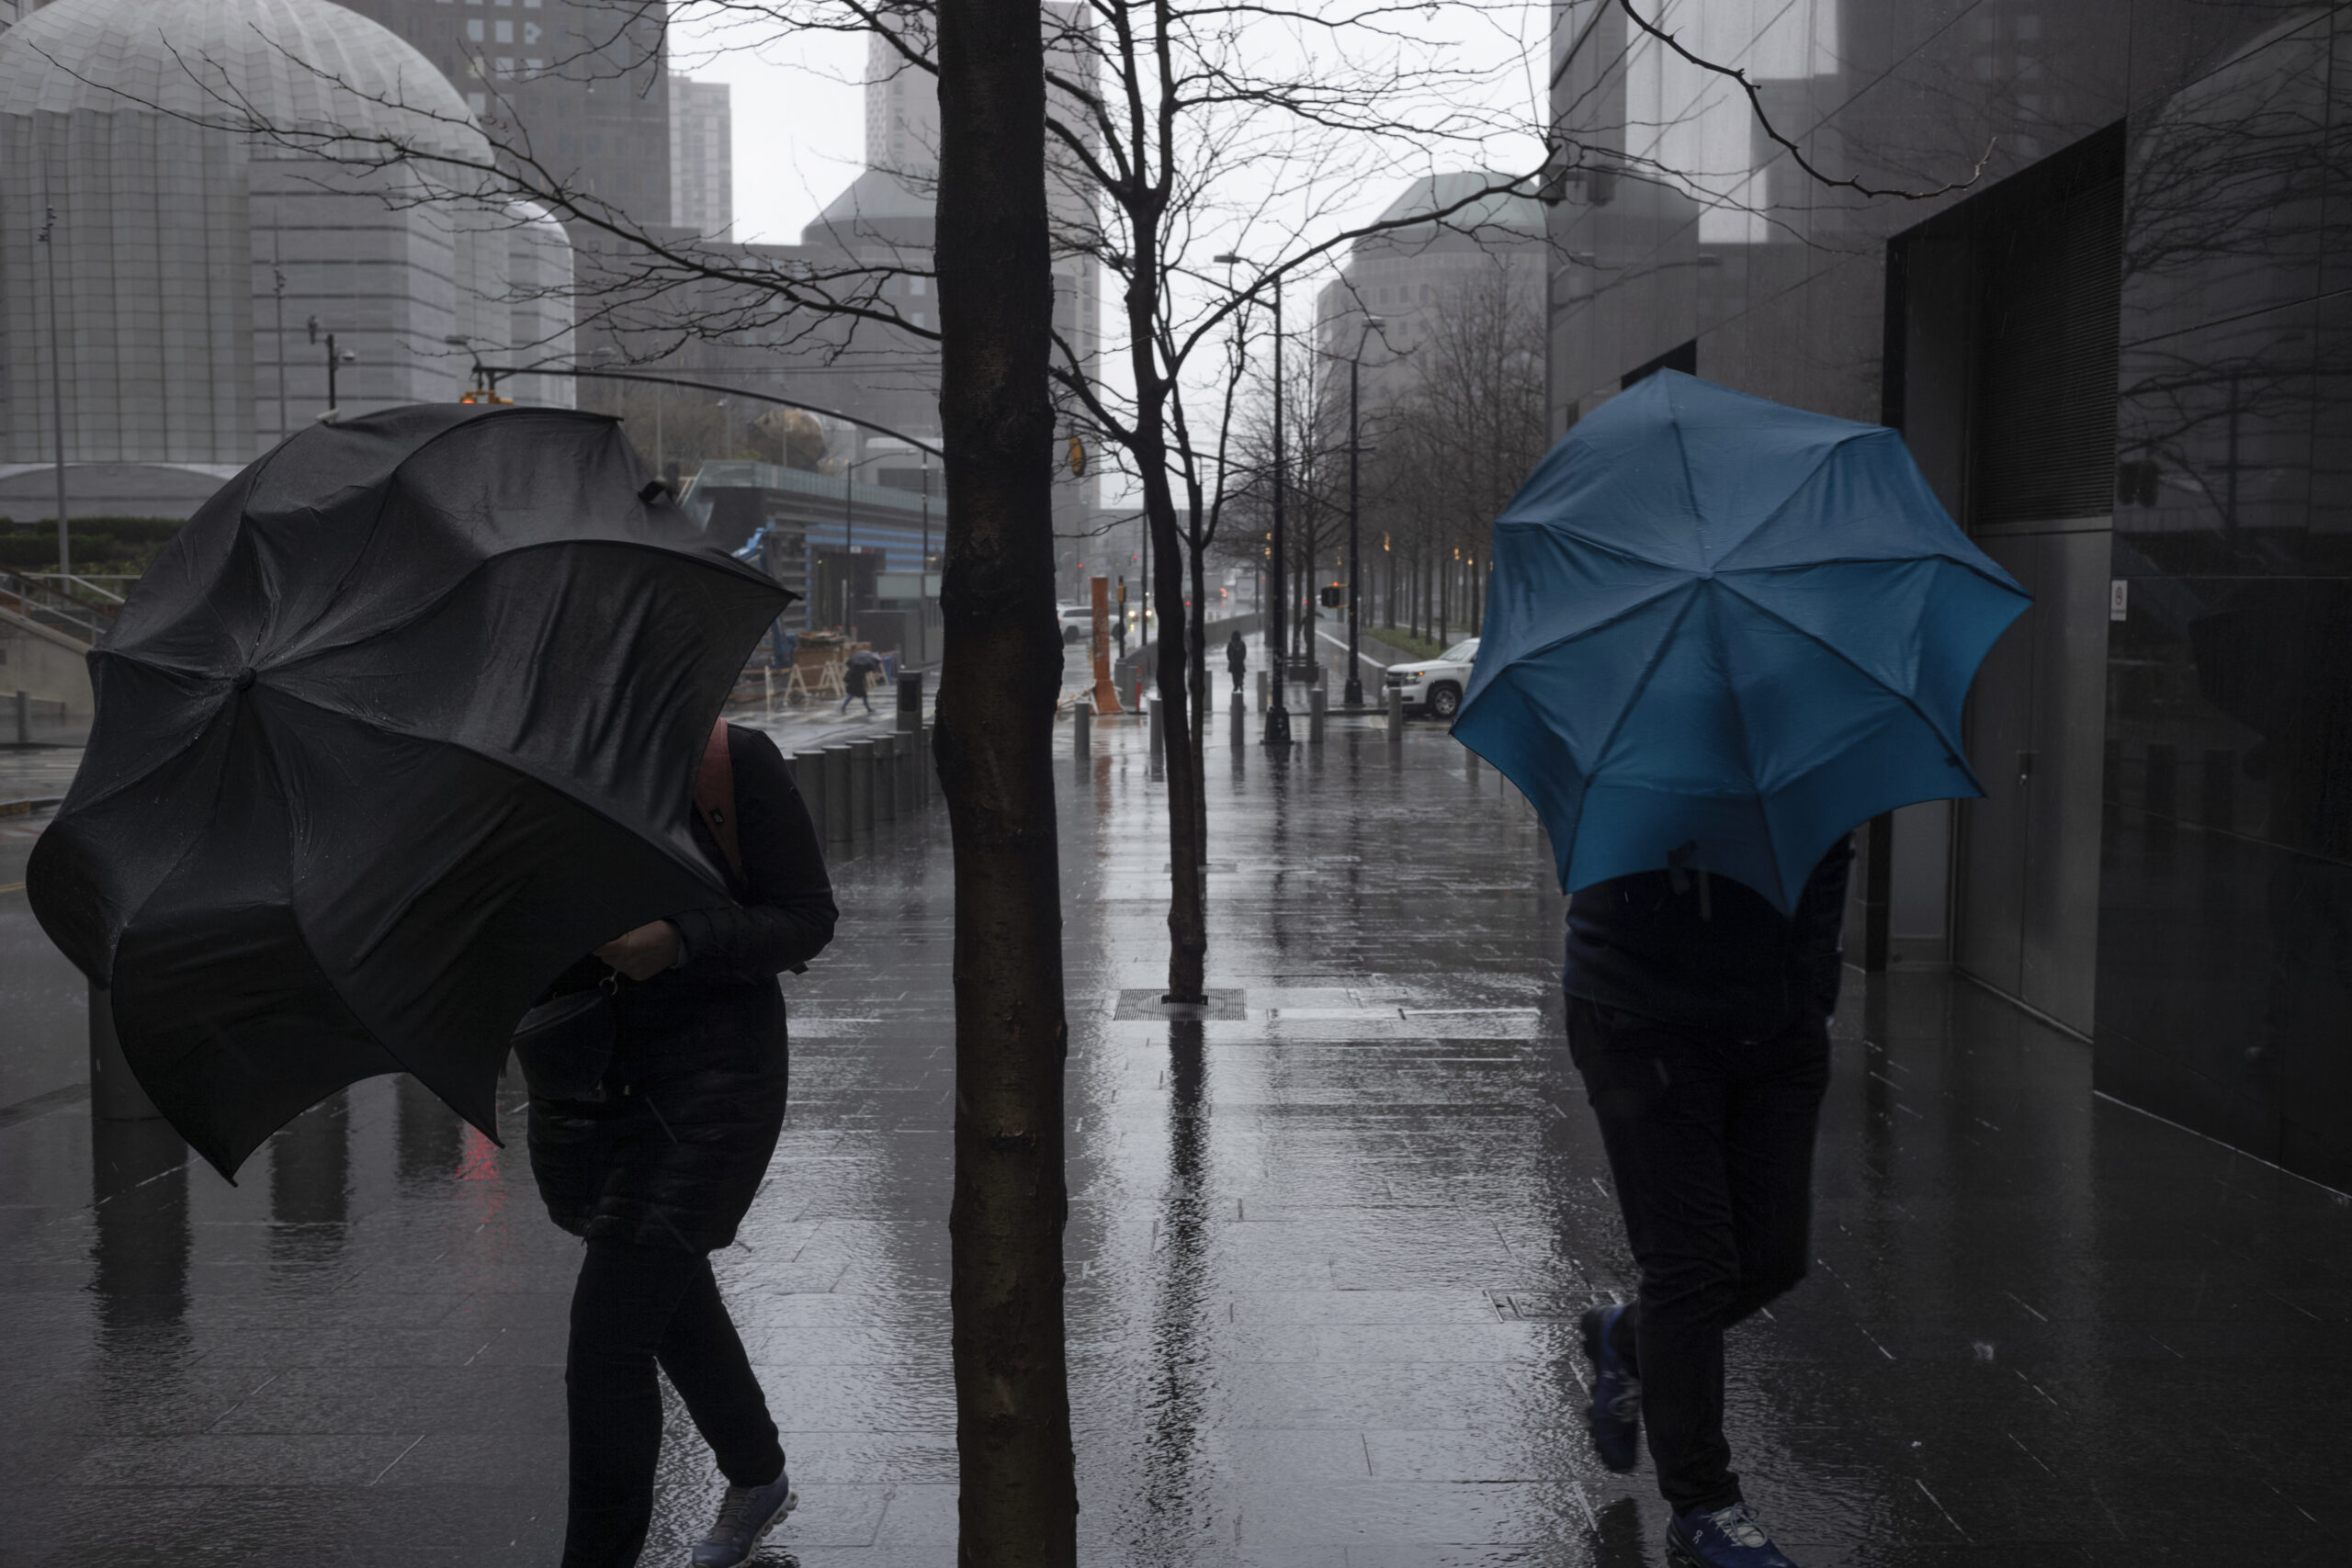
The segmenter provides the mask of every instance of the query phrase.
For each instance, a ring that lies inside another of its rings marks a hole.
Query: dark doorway
[[[1972,978],[2085,1036],[2095,1011],[2105,685],[2118,359],[2123,141],[2120,127],[2098,133],[1896,239],[1891,245],[1887,408],[1939,495],[1978,544],[2032,594],[2036,604],[1992,651],[1973,687],[1967,718],[1967,750],[1986,794],[1957,807],[1951,931],[1953,964]]]

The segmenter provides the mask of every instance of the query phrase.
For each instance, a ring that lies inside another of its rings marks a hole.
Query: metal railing
[[[82,597],[73,592],[78,588],[87,595],[95,595],[100,606],[122,604],[130,584],[139,581],[137,574],[104,574],[91,575],[48,572],[29,572],[17,574],[31,581],[45,586],[62,582],[67,586],[57,591],[68,597]],[[107,583],[118,584],[119,588],[106,587]]]
[[[0,606],[26,619],[79,641],[93,644],[111,627],[115,605],[92,604],[71,596],[28,575],[0,570]],[[119,604],[119,596],[109,595]]]

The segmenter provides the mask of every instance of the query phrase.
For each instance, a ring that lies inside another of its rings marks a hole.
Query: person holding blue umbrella
[[[1564,975],[1570,1048],[1599,1123],[1641,1280],[1636,1301],[1585,1313],[1582,1339],[1594,1371],[1589,1427],[1604,1465],[1634,1470],[1644,1428],[1671,1519],[1668,1554],[1688,1568],[1790,1568],[1743,1495],[1723,1428],[1725,1331],[1802,1280],[1808,1253],[1812,1159],[1842,964],[1839,940],[1854,826],[1902,804],[1982,794],[1961,750],[1961,709],[1977,666],[2029,599],[1945,514],[1894,431],[1793,410],[1661,370],[1580,422],[1548,453],[1497,521],[1482,653],[1453,733],[1516,783],[1544,819],[1570,906]]]

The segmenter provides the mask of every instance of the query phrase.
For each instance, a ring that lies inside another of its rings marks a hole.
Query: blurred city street
[[[1563,904],[1532,815],[1436,727],[1341,726],[1275,760],[1221,713],[1210,750],[1212,1005],[1189,1018],[1165,1009],[1164,790],[1138,722],[1100,721],[1085,760],[1057,726],[1070,1038],[1069,1298],[1083,1562],[1091,1564],[1634,1564],[1659,1561],[1665,1516],[1648,1472],[1604,1473],[1586,1440],[1576,1312],[1634,1283],[1593,1124],[1565,1049],[1556,982]],[[1733,1337],[1731,1437],[1752,1497],[1790,1554],[1808,1565],[2339,1562],[2347,1483],[2330,1437],[2352,1389],[2352,1213],[2339,1196],[2091,1093],[2089,1050],[1947,975],[1865,981],[1850,970],[1824,1134],[1812,1278]],[[0,1097],[0,1562],[165,1564],[552,1562],[561,1533],[565,1312],[578,1247],[546,1221],[523,1160],[512,1093],[496,1147],[403,1080],[370,1080],[297,1120],[228,1186],[155,1123],[96,1123],[62,1074],[78,1067],[79,985],[12,892],[0,895],[0,998],[12,1022]],[[841,860],[841,935],[808,976],[791,978],[794,1104],[768,1182],[719,1271],[780,1422],[803,1501],[760,1562],[944,1566],[955,1560],[956,1460],[945,1290],[951,1067],[949,843],[937,810]],[[674,1406],[651,1562],[683,1561],[723,1484]],[[22,881],[21,828],[0,847],[0,884]]]

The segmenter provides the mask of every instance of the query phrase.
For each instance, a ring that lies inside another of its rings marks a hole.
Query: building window
[[[487,115],[487,98],[484,93],[467,93],[466,97],[470,112],[477,116]]]
[[[469,40],[477,42],[483,41],[485,37],[484,24],[480,18],[470,18],[466,25],[466,35]]]
[[[495,62],[495,74],[502,79],[509,79],[514,75],[514,60],[511,57],[498,57]]]
[[[512,21],[501,18],[494,25],[496,42],[510,44],[514,41],[514,26]]]

